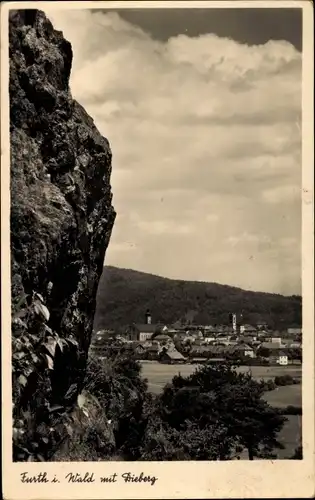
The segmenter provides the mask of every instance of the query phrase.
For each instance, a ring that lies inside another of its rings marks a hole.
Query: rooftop
[[[277,351],[279,352],[273,354],[273,355],[278,357],[281,356],[287,356],[287,353],[281,350]]]
[[[158,334],[155,338],[154,340],[158,340],[156,341],[163,340],[171,340],[171,337],[169,335],[165,334]]]
[[[245,344],[239,344],[235,346],[233,346],[233,350],[253,350],[248,344],[244,343]]]
[[[277,342],[264,342],[259,346],[262,348],[264,348],[272,350],[279,350],[281,348],[283,349],[284,346]]]
[[[185,358],[182,354],[175,349],[170,349],[164,353],[172,359],[177,360],[184,360]]]
[[[158,327],[158,325],[154,324],[136,324],[132,325],[140,332],[147,333],[155,333],[155,332]]]

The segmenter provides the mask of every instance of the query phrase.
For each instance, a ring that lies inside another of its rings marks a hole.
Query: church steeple
[[[146,313],[145,317],[146,321],[145,320],[146,324],[150,324],[152,323],[152,319],[151,314],[149,308],[146,312]]]

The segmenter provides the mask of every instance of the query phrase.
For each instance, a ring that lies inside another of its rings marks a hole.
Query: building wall
[[[132,327],[129,327],[125,335],[125,337],[129,340],[134,341],[138,340],[138,333],[136,329]]]
[[[302,329],[300,328],[288,328],[287,330],[288,334],[300,334],[302,333]]]
[[[145,341],[148,340],[152,337],[152,333],[144,332],[139,332],[139,339],[137,340],[141,341]]]
[[[254,351],[252,350],[247,350],[249,351],[244,351],[244,355],[246,356],[250,356],[248,357],[254,358]]]
[[[286,356],[280,356],[279,359],[279,364],[283,366],[283,365],[287,365],[288,363],[288,357]]]
[[[215,341],[215,337],[211,336],[213,337],[205,337],[204,340],[205,343],[209,343]]]

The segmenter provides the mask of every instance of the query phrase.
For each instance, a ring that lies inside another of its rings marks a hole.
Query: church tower
[[[229,318],[230,316],[230,321],[232,325],[233,333],[236,334],[237,332],[237,317],[236,313],[230,313]]]
[[[237,317],[235,313],[233,313],[232,318],[232,323],[233,333],[236,334],[237,330]]]
[[[152,319],[151,314],[149,308],[146,312],[145,319],[146,319],[145,323],[149,325],[150,324],[152,323]]]

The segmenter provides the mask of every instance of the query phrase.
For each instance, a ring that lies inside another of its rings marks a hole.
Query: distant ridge
[[[240,288],[221,284],[197,281],[189,281],[167,278],[143,272],[109,266],[105,266],[99,286],[97,297],[97,307],[94,324],[95,329],[124,326],[133,322],[143,322],[145,310],[150,309],[154,322],[170,323],[189,320],[199,324],[212,324],[229,323],[229,312],[243,313],[243,321],[247,323],[256,323],[264,320],[273,328],[281,330],[291,326],[300,326],[302,319],[302,300],[300,296],[285,296],[270,293],[247,291]]]

